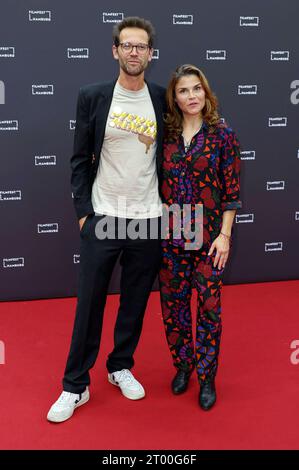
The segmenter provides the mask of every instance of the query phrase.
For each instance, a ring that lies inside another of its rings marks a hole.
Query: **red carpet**
[[[77,410],[70,420],[61,424],[49,424],[45,418],[49,407],[61,392],[61,380],[70,341],[76,298],[4,303],[0,303],[0,339],[5,345],[5,364],[0,364],[1,388],[0,412],[1,418],[0,449],[269,449],[298,449],[299,366],[291,363],[291,342],[299,338],[299,281],[290,281],[223,287],[223,337],[219,370],[217,381],[218,402],[212,410],[205,412],[197,406],[198,386],[194,374],[188,391],[182,396],[173,396],[170,391],[170,383],[174,373],[164,336],[158,292],[153,293],[149,302],[142,337],[136,355],[135,375],[145,386],[147,397],[139,402],[130,401],[124,398],[118,389],[107,382],[105,360],[112,347],[113,327],[119,296],[110,296],[107,303],[102,344],[96,367],[92,370],[91,401]]]

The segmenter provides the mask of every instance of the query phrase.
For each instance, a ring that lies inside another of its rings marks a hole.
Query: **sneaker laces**
[[[74,395],[78,396],[79,398],[79,395],[71,393],[72,392],[63,391],[61,395],[58,400],[58,404],[63,403],[70,400],[71,396]]]
[[[136,383],[136,378],[135,380],[131,372],[127,369],[124,369],[119,372],[118,373],[116,377],[117,381],[122,381],[129,385],[129,384],[133,384]]]

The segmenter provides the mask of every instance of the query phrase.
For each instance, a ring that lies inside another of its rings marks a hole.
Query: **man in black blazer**
[[[150,22],[137,17],[130,17],[115,25],[113,32],[113,57],[119,61],[120,70],[118,79],[110,83],[89,85],[80,89],[78,100],[73,155],[71,159],[71,183],[75,208],[80,227],[80,267],[77,309],[71,345],[63,380],[63,392],[50,409],[47,417],[49,421],[62,422],[71,417],[75,409],[89,400],[90,371],[98,355],[104,310],[109,282],[119,254],[122,268],[120,291],[120,304],[114,334],[114,348],[107,359],[108,379],[111,384],[118,386],[125,397],[137,401],[145,396],[144,388],[134,377],[130,370],[134,364],[133,356],[141,333],[143,318],[149,295],[160,265],[160,242],[156,230],[161,219],[162,207],[159,191],[162,158],[163,116],[165,109],[165,89],[144,79],[144,72],[153,55],[153,28]],[[136,227],[142,227],[143,232],[136,232]]]

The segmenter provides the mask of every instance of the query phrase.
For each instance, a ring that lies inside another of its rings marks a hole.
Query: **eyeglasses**
[[[121,42],[123,43],[119,43],[123,52],[127,53],[131,53],[134,47],[135,48],[136,48],[137,53],[141,54],[145,54],[149,48],[150,46],[147,44],[141,43],[134,45],[128,42]]]

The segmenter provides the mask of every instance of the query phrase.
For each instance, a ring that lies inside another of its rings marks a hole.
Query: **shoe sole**
[[[211,410],[215,405],[214,403],[212,406],[211,404],[211,406],[207,408],[200,405],[200,407],[203,411],[207,412]]]
[[[73,416],[73,414],[76,408],[78,408],[88,402],[90,398],[90,396],[86,397],[88,398],[83,399],[77,404],[75,406],[73,411],[71,415],[63,418],[55,417],[49,418],[49,413],[47,416],[47,420],[51,422],[58,423],[63,422],[69,419]]]
[[[124,393],[124,392],[119,385],[114,382],[112,378],[111,380],[109,376],[108,377],[108,381],[113,385],[119,388],[124,396],[129,399],[132,400],[139,400],[145,397],[145,391],[142,396],[138,396],[138,397],[127,394]]]
[[[175,395],[180,395],[186,392],[188,388],[187,386],[184,390],[176,391],[175,392],[172,388],[172,393]]]
[[[212,409],[215,405],[217,400],[215,399],[214,403],[208,407],[201,406],[203,405],[200,403],[199,404],[200,408],[204,411],[208,411]]]

